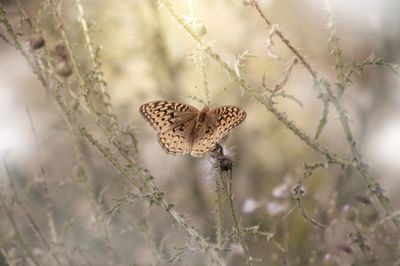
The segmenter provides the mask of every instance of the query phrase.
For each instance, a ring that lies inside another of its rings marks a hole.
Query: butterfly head
[[[200,122],[204,122],[209,114],[209,108],[207,107],[205,107],[199,112],[197,121]]]

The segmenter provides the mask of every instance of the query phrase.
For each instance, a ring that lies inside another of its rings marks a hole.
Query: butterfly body
[[[200,111],[191,105],[170,101],[154,101],[142,105],[139,110],[144,119],[149,123],[158,134],[158,140],[163,149],[170,154],[179,155],[190,154],[196,157],[201,157],[207,155],[223,137],[227,135],[230,131],[244,120],[246,116],[246,112],[241,108],[234,106],[223,106],[218,108],[212,109],[205,107]]]

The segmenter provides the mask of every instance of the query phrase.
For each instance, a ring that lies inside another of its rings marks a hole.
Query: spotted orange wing
[[[191,151],[191,155],[197,157],[201,157],[206,155],[213,150],[217,143],[219,143],[222,139],[225,136],[235,127],[241,123],[246,117],[246,112],[242,108],[235,106],[221,106],[223,107],[216,108],[209,111],[203,124],[200,128],[198,133],[197,138],[194,143]]]
[[[177,155],[182,155],[190,153],[192,144],[189,141],[189,135],[196,123],[196,119],[199,112],[195,107],[186,104],[170,101],[154,101],[142,105],[139,110],[144,119],[150,124],[157,133],[158,140],[161,146],[167,153]]]

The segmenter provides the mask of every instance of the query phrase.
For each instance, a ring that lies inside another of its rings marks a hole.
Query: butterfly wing
[[[210,152],[221,139],[228,134],[231,130],[242,122],[246,117],[246,112],[242,108],[235,106],[223,106],[209,111],[207,118],[204,122],[204,126],[200,127],[197,137],[192,148],[191,155],[197,157],[201,157],[205,155]]]
[[[154,101],[142,105],[139,110],[144,119],[149,123],[158,134],[157,136],[160,144],[167,153],[176,155],[177,154],[181,155],[189,153],[191,148],[191,145],[189,141],[189,136],[191,131],[195,125],[196,119],[199,111],[194,107],[187,104],[169,101]]]
[[[158,140],[163,149],[169,154],[178,155],[182,155],[189,154],[191,150],[192,145],[189,140],[190,133],[196,122],[196,117],[192,118],[194,119],[189,120],[182,124],[174,127],[169,130],[158,133]]]

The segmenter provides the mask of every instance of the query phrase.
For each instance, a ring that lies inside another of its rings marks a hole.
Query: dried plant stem
[[[328,19],[327,25],[330,32],[330,36],[329,40],[332,48],[332,54],[335,59],[335,68],[337,72],[336,75],[336,81],[337,81],[336,85],[338,89],[338,96],[341,97],[343,96],[346,86],[345,74],[344,67],[345,67],[341,49],[339,45],[339,37],[337,36],[337,32],[333,18],[331,5],[329,0],[325,0],[325,6]]]
[[[57,102],[66,118],[69,123],[74,123],[79,128],[80,134],[90,142],[116,169],[126,180],[141,192],[143,193],[147,192],[148,197],[146,197],[150,202],[158,205],[167,211],[176,223],[184,229],[193,241],[194,241],[206,252],[214,263],[218,265],[225,265],[225,262],[209,243],[190,225],[186,221],[175,209],[172,204],[168,202],[163,198],[163,194],[152,182],[153,177],[148,174],[146,170],[139,167],[132,160],[129,156],[124,153],[124,149],[117,144],[119,143],[114,143],[124,157],[130,164],[130,169],[134,170],[136,178],[131,176],[126,168],[122,166],[118,159],[113,154],[108,147],[103,146],[100,142],[96,140],[94,136],[88,132],[86,128],[82,126],[76,121],[74,122],[68,109],[63,102],[60,95],[54,95],[54,98]],[[140,182],[136,179],[139,178],[143,183]]]
[[[194,39],[199,45],[203,45],[205,52],[217,62],[228,74],[235,82],[239,84],[242,89],[243,89],[264,106],[265,106],[267,110],[274,114],[277,119],[284,124],[284,125],[304,142],[314,150],[320,153],[330,160],[333,163],[341,164],[346,165],[351,165],[353,162],[341,158],[323,147],[317,142],[296,126],[294,122],[288,119],[286,114],[277,110],[275,106],[268,101],[270,100],[267,99],[256,90],[249,85],[242,77],[238,76],[234,69],[227,64],[210,46],[206,46],[201,39],[190,27],[184,20],[184,19],[177,14],[170,3],[164,0],[160,0],[164,5],[168,11],[176,20]]]
[[[71,111],[63,101],[62,95],[58,92],[53,90],[51,96],[57,103],[67,123],[74,125],[79,129],[80,134],[90,142],[93,146],[97,148],[102,155],[115,167],[118,172],[140,191],[143,192],[147,191],[149,196],[147,199],[152,203],[156,203],[166,211],[178,225],[182,227],[193,241],[198,244],[216,265],[226,265],[223,259],[207,241],[207,240],[198,233],[175,209],[172,204],[167,201],[162,197],[163,193],[156,187],[152,181],[153,177],[149,175],[145,169],[142,169],[136,165],[127,154],[124,158],[130,162],[130,168],[134,170],[136,178],[132,177],[126,169],[113,154],[108,147],[103,146],[93,135],[88,132],[86,128],[80,125],[74,118]],[[26,54],[19,42],[17,36],[13,30],[11,25],[8,21],[1,3],[0,4],[0,23],[6,26],[7,31],[13,40],[13,45],[17,50],[21,52],[39,79],[43,87],[49,91],[51,91],[48,83],[39,70]],[[123,147],[120,146],[118,142],[114,142],[114,144],[118,149],[122,155],[125,155]],[[65,30],[62,30],[65,42],[69,42],[66,38]],[[57,22],[61,22],[59,17]],[[139,178],[141,182],[135,179]],[[50,0],[53,4],[55,3],[51,0]]]
[[[222,201],[223,199],[221,193],[222,195],[222,193],[221,181],[219,177],[215,178],[215,184],[216,188],[215,190],[217,199],[216,200],[216,208],[215,212],[216,226],[217,246],[218,250],[222,250]]]
[[[20,52],[27,62],[28,64],[32,69],[34,73],[41,83],[46,83],[45,79],[37,69],[34,64],[30,59],[28,55],[24,50],[18,39],[18,37],[9,21],[8,21],[4,7],[2,3],[0,1],[0,24],[3,24],[8,34],[11,39],[10,43],[12,43],[12,46]]]
[[[341,103],[337,99],[332,102],[335,108],[339,115],[339,119],[346,137],[347,142],[350,147],[355,166],[357,170],[365,180],[368,185],[368,190],[374,195],[375,195],[385,210],[387,215],[391,215],[395,210],[390,202],[389,198],[383,193],[383,190],[380,184],[369,172],[366,165],[363,161],[361,156],[356,146],[356,141],[355,141],[350,128],[348,118]],[[392,219],[393,223],[400,233],[400,221],[398,216],[394,216]]]
[[[14,229],[15,237],[17,240],[21,245],[26,254],[29,258],[36,266],[40,266],[39,262],[37,261],[29,247],[25,242],[21,234],[18,229],[16,222],[12,214],[11,210],[9,210],[6,203],[4,198],[3,197],[2,193],[0,193],[0,200],[5,213],[13,228]]]
[[[312,224],[320,228],[321,229],[325,229],[325,226],[318,222],[310,216],[309,216],[305,210],[304,205],[302,199],[304,195],[303,186],[305,179],[306,179],[311,176],[316,169],[325,167],[328,165],[328,161],[327,163],[316,163],[311,165],[305,164],[304,166],[304,170],[303,175],[300,179],[297,184],[292,190],[293,195],[294,199],[296,202],[296,206],[300,211],[303,217]],[[289,215],[291,212],[293,211],[289,211]]]
[[[57,252],[53,249],[55,247],[52,245],[50,245],[44,236],[36,222],[28,208],[25,204],[21,199],[17,190],[17,188],[14,182],[14,179],[6,161],[3,158],[3,165],[10,183],[11,189],[13,193],[15,201],[17,204],[21,209],[28,220],[33,230],[44,246],[51,255],[52,259],[53,258],[57,265],[61,265],[60,258],[59,260],[58,256]]]
[[[336,78],[336,86],[338,90],[337,97],[334,96],[328,85],[326,88],[330,98],[330,100],[334,106],[339,116],[339,118],[344,134],[352,155],[353,165],[365,180],[368,185],[368,189],[372,194],[376,196],[388,215],[389,215],[395,211],[388,197],[384,195],[383,190],[377,180],[369,173],[367,164],[363,160],[361,154],[358,150],[357,145],[350,127],[350,123],[344,106],[343,99],[344,92],[347,86],[346,76],[344,73],[344,62],[341,50],[339,46],[339,41],[334,24],[330,2],[329,0],[325,0],[327,15],[328,13],[328,24],[331,34],[330,40],[334,57],[335,55],[337,73]],[[398,231],[400,232],[400,221],[399,217],[393,217],[392,221]]]
[[[46,204],[46,212],[48,224],[49,229],[51,237],[53,243],[58,244],[59,240],[54,220],[54,207],[49,195],[48,184],[48,179],[47,175],[46,170],[43,163],[42,154],[37,135],[32,116],[28,107],[27,110],[27,114],[30,122],[31,128],[32,133],[39,162],[40,166],[40,173],[43,179],[42,181],[43,185],[40,187],[42,188]]]
[[[307,213],[304,208],[304,206],[302,201],[299,197],[297,200],[296,198],[297,205],[302,215],[305,219],[321,229],[325,229],[325,226],[315,220],[310,216]]]
[[[344,166],[354,166],[354,163],[357,170],[366,180],[369,186],[369,190],[374,193],[388,214],[390,214],[394,209],[389,200],[383,193],[380,184],[367,172],[366,164],[359,160],[355,159],[358,158],[359,154],[355,147],[355,142],[351,132],[347,117],[341,104],[333,102],[338,113],[343,128],[345,132],[347,141],[350,145],[353,152],[354,162],[341,158],[328,150],[297,127],[294,122],[288,119],[286,114],[277,110],[276,107],[267,100],[256,90],[251,87],[242,77],[238,76],[234,69],[227,64],[210,46],[206,45],[203,41],[184,20],[183,18],[176,13],[171,4],[171,3],[165,0],[160,0],[172,17],[192,36],[196,43],[203,46],[206,53],[216,61],[228,74],[243,89],[264,106],[283,124],[306,144],[316,151],[323,155],[326,159],[332,163]],[[316,73],[302,56],[298,57],[301,63],[306,66],[306,67],[314,79],[318,84],[318,77]],[[393,218],[393,222],[398,231],[400,232],[400,221],[397,217]],[[301,54],[288,42],[284,42],[294,54]]]
[[[210,104],[209,90],[208,85],[206,69],[206,59],[202,51],[201,50],[199,57],[199,61],[201,74],[203,81],[203,85],[205,101],[206,105],[209,106]]]
[[[245,240],[244,239],[244,235],[238,219],[236,213],[234,205],[234,200],[232,188],[232,171],[224,171],[220,170],[219,173],[219,178],[224,187],[224,190],[228,199],[230,211],[231,213],[234,226],[235,235],[236,235],[242,248],[246,258],[246,265],[253,265],[254,260],[252,256],[251,256],[247,245]]]
[[[29,16],[25,10],[22,6],[20,0],[16,0],[16,3],[19,10],[22,16],[24,21],[27,21],[30,27],[32,28],[33,26],[33,24]]]
[[[110,121],[111,128],[111,132],[114,132],[119,127],[117,122],[117,118],[113,112],[112,107],[110,101],[110,97],[106,89],[106,83],[104,79],[104,74],[101,68],[101,64],[93,46],[93,43],[90,36],[89,29],[87,21],[85,17],[84,11],[81,0],[75,0],[76,5],[78,10],[78,20],[81,26],[91,62],[92,66],[94,69],[94,77],[98,83],[99,88],[99,92],[105,108],[107,116],[109,117]]]
[[[290,266],[290,264],[287,259],[287,251],[282,246],[279,242],[278,243],[275,236],[273,233],[261,231],[259,230],[259,226],[253,226],[251,227],[247,227],[243,228],[243,231],[246,232],[250,233],[256,236],[260,236],[264,237],[267,241],[268,242],[273,244],[282,254],[283,259],[284,263],[283,265],[287,265]]]
[[[115,253],[111,245],[108,234],[107,227],[101,220],[102,215],[101,208],[99,205],[93,192],[93,188],[91,187],[85,164],[83,159],[82,146],[81,140],[78,138],[79,132],[70,125],[70,133],[72,140],[74,148],[76,163],[78,169],[78,173],[80,180],[86,194],[90,202],[91,208],[95,218],[96,227],[106,244],[108,261],[108,265],[115,265]]]
[[[289,39],[285,37],[283,33],[278,29],[275,29],[275,33],[281,40],[295,55],[310,73],[315,81],[318,80],[318,76],[316,71],[313,70],[310,63],[308,63],[303,55],[290,43]],[[267,18],[261,9],[259,5],[257,0],[252,0],[251,4],[254,5],[254,6],[258,13],[264,21],[269,27],[273,26],[269,19]]]
[[[85,90],[85,82],[82,76],[76,60],[75,55],[72,51],[72,48],[70,43],[68,37],[67,31],[61,15],[61,2],[57,5],[54,0],[48,0],[52,5],[54,9],[54,16],[53,16],[56,22],[62,38],[64,44],[67,52],[69,56],[69,60],[71,63],[74,74],[75,73],[78,80],[81,91],[84,92]]]
[[[400,210],[396,210],[398,211],[394,211],[385,217],[384,217],[380,220],[368,228],[368,233],[373,234],[374,234],[376,229],[378,226],[383,224],[390,220],[391,220],[397,216],[400,215]]]
[[[12,45],[10,41],[1,33],[0,34],[0,39],[1,39],[6,43],[10,45]]]
[[[326,85],[324,86],[319,86],[319,82],[315,84],[316,87],[320,87],[320,97],[322,101],[323,105],[323,109],[318,125],[315,136],[315,139],[318,139],[322,131],[326,124],[327,124],[328,120],[329,109],[330,105],[329,106],[330,101],[328,93],[326,88],[329,88],[330,85],[324,81],[321,80],[322,83]]]
[[[149,225],[148,219],[145,214],[146,213],[141,213],[140,224],[136,225],[137,229],[142,233],[148,242],[151,250],[151,252],[154,258],[154,265],[163,265],[163,263],[165,263],[163,254],[162,253],[158,247],[157,244],[156,240],[153,235]],[[145,209],[143,205],[143,210]]]
[[[114,166],[114,167],[138,189],[142,192],[148,192],[150,202],[159,205],[168,212],[175,222],[184,229],[191,238],[196,241],[205,252],[209,255],[213,262],[219,265],[226,265],[223,260],[213,248],[193,227],[188,224],[182,216],[178,214],[173,205],[164,199],[159,189],[152,182],[153,177],[147,174],[147,171],[133,164],[131,169],[135,170],[135,175],[144,182],[143,186],[136,182],[135,178],[131,177],[127,171],[121,166],[118,160],[111,153],[109,149],[100,144],[84,127],[81,127],[81,134],[91,142]]]

